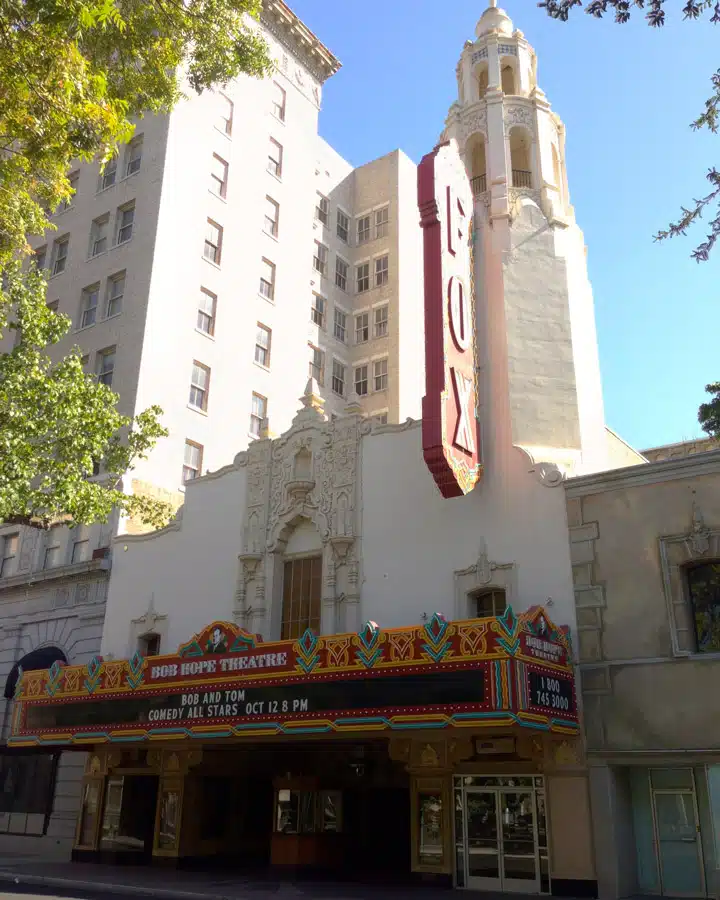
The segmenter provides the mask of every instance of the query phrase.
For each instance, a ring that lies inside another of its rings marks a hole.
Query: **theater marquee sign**
[[[440,145],[422,159],[418,169],[418,201],[423,232],[424,256],[426,369],[426,391],[422,407],[422,427],[424,458],[442,495],[447,498],[465,495],[473,489],[482,472],[477,414],[475,328],[472,245],[473,199],[471,187],[455,140]]]
[[[509,609],[502,617],[451,622],[436,614],[426,625],[385,631],[370,622],[357,634],[318,636],[309,631],[299,640],[267,643],[230,623],[214,622],[170,656],[111,661],[96,657],[85,666],[53,665],[49,670],[26,672],[18,683],[12,719],[12,746],[73,745],[194,738],[209,739],[271,735],[373,732],[428,728],[522,725],[573,735],[578,729],[574,682],[566,634],[552,626],[542,610],[536,609],[518,617]]]

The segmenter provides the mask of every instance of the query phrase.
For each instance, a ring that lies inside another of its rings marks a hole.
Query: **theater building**
[[[381,425],[357,397],[386,383],[371,354],[350,383],[334,377],[323,385],[311,376],[290,427],[276,435],[266,419],[255,439],[226,466],[186,483],[184,506],[160,533],[117,536],[112,545],[113,565],[100,654],[83,666],[54,665],[20,677],[12,717],[11,745],[88,753],[73,855],[78,859],[159,861],[289,867],[360,877],[436,877],[459,888],[577,897],[597,895],[587,767],[573,670],[578,635],[564,484],[567,477],[646,462],[605,427],[593,309],[583,238],[569,200],[562,125],[537,83],[537,61],[531,46],[493,1],[460,54],[457,92],[439,145],[418,165],[417,195],[424,259],[424,392],[421,419]]]

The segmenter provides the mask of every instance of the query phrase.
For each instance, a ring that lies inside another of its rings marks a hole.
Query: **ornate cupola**
[[[554,472],[553,478],[542,483],[561,484],[563,474],[597,471],[607,465],[607,446],[591,285],[588,278],[584,239],[570,206],[565,165],[565,129],[538,84],[536,52],[495,0],[491,0],[476,25],[475,40],[465,42],[456,71],[458,94],[448,113],[442,139],[456,141],[472,183],[474,198],[475,299],[478,352],[481,367],[479,412],[489,480],[504,467],[509,480],[517,448],[530,458],[534,472]]]
[[[490,0],[490,4],[476,24],[476,41],[466,41],[457,69],[458,99],[450,109],[443,138],[456,138],[463,153],[475,195],[483,198],[491,216],[511,216],[519,196],[528,195],[535,199],[549,218],[562,220],[573,215],[569,204],[564,163],[564,128],[537,84],[537,57],[521,31],[515,29],[507,13]]]

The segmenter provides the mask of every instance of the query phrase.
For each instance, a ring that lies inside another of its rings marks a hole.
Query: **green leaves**
[[[720,439],[720,381],[706,386],[706,392],[714,397],[708,402],[700,405],[698,415],[698,420],[705,432],[712,437]]]
[[[17,261],[6,268],[6,287],[0,296],[0,302],[14,311],[8,328],[21,336],[12,351],[0,356],[0,521],[44,527],[61,520],[81,524],[106,521],[115,506],[132,514],[141,509],[153,524],[164,524],[172,512],[166,504],[153,500],[126,496],[119,488],[122,475],[133,468],[135,462],[146,457],[159,438],[168,434],[159,421],[161,410],[154,406],[132,420],[116,411],[117,395],[84,371],[78,347],[57,363],[53,363],[45,348],[56,343],[66,334],[71,322],[48,308],[45,302],[45,281],[34,267],[23,274]],[[103,460],[104,475],[101,480],[89,480],[96,460]]]

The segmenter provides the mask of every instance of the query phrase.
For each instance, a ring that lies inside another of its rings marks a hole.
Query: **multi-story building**
[[[415,165],[399,151],[355,170],[317,135],[322,85],[339,67],[339,62],[281,0],[263,3],[261,27],[277,66],[265,81],[242,77],[218,91],[190,96],[170,114],[139,119],[132,141],[107,165],[78,163],[70,175],[74,196],[52,215],[56,229],[33,241],[36,260],[47,271],[49,304],[72,319],[70,334],[51,351],[62,356],[73,344],[82,347],[86,368],[119,394],[119,411],[130,416],[156,403],[171,434],[125,479],[125,490],[149,493],[181,506],[185,483],[232,460],[237,451],[262,434],[287,429],[310,374],[322,386],[330,413],[340,413],[352,399],[367,414],[391,422],[418,414],[423,372],[421,273],[415,195]],[[67,663],[88,661],[99,650],[113,533],[142,531],[142,523],[113,519],[110,523],[72,531],[60,526],[46,533],[0,525],[0,594],[4,607],[0,645],[0,675],[11,678],[18,665],[46,664],[48,653]],[[78,796],[77,757],[58,762],[49,756],[31,803],[20,796],[0,810],[0,834],[46,836],[19,852],[67,850]],[[16,756],[0,758],[6,785],[20,777]]]

